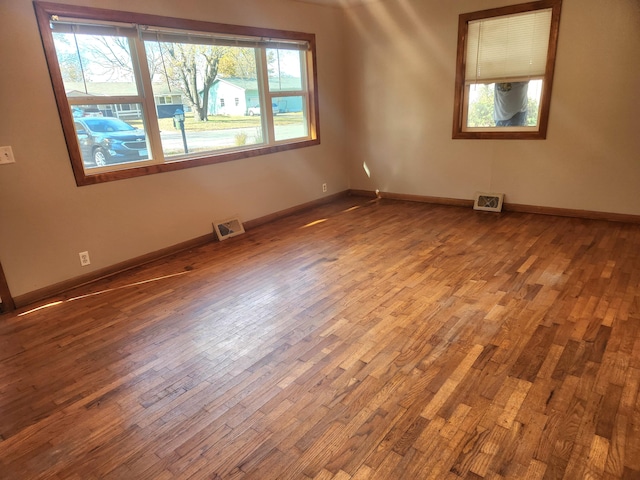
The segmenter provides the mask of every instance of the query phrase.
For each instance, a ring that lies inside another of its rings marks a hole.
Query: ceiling
[[[346,7],[353,6],[378,1],[380,0],[294,0],[296,1],[308,3],[313,3],[323,5],[338,7]]]

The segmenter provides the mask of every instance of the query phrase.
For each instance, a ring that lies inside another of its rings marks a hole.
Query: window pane
[[[269,77],[269,89],[271,92],[284,91],[297,91],[303,89],[302,75],[301,52],[296,50],[274,49],[266,49]]]
[[[195,121],[193,112],[188,108],[184,115],[184,120],[177,119],[173,116],[168,118],[159,118],[160,131],[163,152],[166,157],[178,156],[188,154],[234,148],[263,143],[263,135],[259,116],[210,116],[207,122]]]
[[[95,35],[66,33],[53,33],[57,56],[67,97],[88,96],[110,96],[139,95],[135,82],[133,64],[131,59],[129,38],[122,36]]]
[[[234,148],[263,143],[255,56],[255,50],[251,48],[148,40],[144,42],[152,78],[152,84],[164,156],[169,157]],[[171,93],[171,103],[161,104],[160,99],[166,97]],[[182,73],[188,68],[194,75],[186,76]],[[212,74],[217,65],[217,76]]]
[[[81,106],[75,105],[71,107],[76,134],[85,168],[94,168],[103,166],[148,160],[149,158],[148,140],[141,116],[135,112],[141,112],[141,105],[136,104],[130,105],[109,105],[105,104],[92,106]],[[121,113],[125,113],[126,121],[118,117]],[[124,107],[129,107],[125,111]]]
[[[538,125],[538,117],[542,85],[542,80],[532,80],[528,82],[513,82],[482,84],[473,84],[469,85],[467,121],[467,127],[472,128],[494,127],[527,126],[534,127]]]
[[[278,113],[274,118],[274,126],[275,140],[278,141],[297,138],[303,138],[308,136],[308,122],[305,103],[305,97],[301,96],[293,96],[289,97],[280,97],[274,98],[274,105],[278,106],[273,108],[275,112],[276,108]]]

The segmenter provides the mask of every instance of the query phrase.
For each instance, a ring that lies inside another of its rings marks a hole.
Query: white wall
[[[512,140],[451,140],[452,127],[458,14],[516,3],[502,0],[459,0],[454,2],[407,0],[387,0],[348,9],[350,126],[348,139],[351,188],[471,200],[475,191],[504,192],[509,203],[628,214],[640,214],[640,38],[640,4],[635,0],[564,0],[547,140],[532,141]],[[369,168],[370,178],[363,167],[365,162]]]
[[[0,145],[11,145],[16,158],[14,165],[0,165],[0,258],[12,295],[16,297],[103,268],[208,234],[213,234],[212,221],[236,214],[245,222],[349,188],[344,149],[342,111],[335,106],[344,104],[344,89],[341,77],[344,60],[340,10],[285,0],[141,0],[134,2],[127,0],[77,0],[70,3],[178,17],[315,33],[318,45],[321,145],[226,163],[83,187],[75,185],[56,107],[31,0],[0,0],[0,38],[2,65],[0,80]],[[92,264],[88,267],[80,267],[78,252],[89,251]],[[326,182],[330,190],[324,195],[321,185]]]

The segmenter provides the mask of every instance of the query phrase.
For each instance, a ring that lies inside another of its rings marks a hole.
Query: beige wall
[[[350,132],[350,179],[352,188],[429,196],[470,199],[476,191],[504,192],[509,203],[640,215],[640,3],[636,0],[564,0],[559,37],[559,44],[547,139],[534,141],[451,140],[458,14],[519,2],[499,0],[466,0],[450,1],[388,0],[348,10],[349,40]],[[365,161],[371,174],[369,178],[363,167]]]
[[[386,0],[344,10],[288,0],[94,0],[67,2],[180,17],[311,32],[317,34],[322,145],[222,164],[79,188],[74,183],[33,12],[31,0],[0,0],[0,39],[2,63],[0,117],[0,145],[12,145],[18,163],[0,167],[0,259],[14,297],[212,232],[211,221],[237,213],[246,221],[322,197],[320,183],[329,183],[329,194],[351,188],[430,196],[471,199],[475,191],[504,192],[509,203],[640,215],[640,140],[638,116],[640,109],[640,9],[637,0],[564,0],[548,136],[544,141],[451,140],[458,14],[513,3],[509,0]],[[81,269],[77,253],[88,249],[93,265]]]
[[[245,221],[295,206],[348,188],[347,167],[344,158],[343,124],[344,84],[342,77],[344,59],[340,10],[284,0],[113,0],[106,2],[100,0],[65,2],[203,20],[316,33],[319,73],[321,145],[255,158],[85,187],[75,185],[58,116],[31,0],[0,0],[0,18],[1,72],[0,145],[12,145],[17,164],[0,166],[0,257],[13,297],[48,286],[213,232],[212,221],[237,214]],[[92,265],[80,268],[78,252],[89,250]],[[321,185],[328,183],[328,192],[323,195]]]

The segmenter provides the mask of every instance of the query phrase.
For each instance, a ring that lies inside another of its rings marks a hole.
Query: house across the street
[[[112,95],[116,94],[123,95],[134,95],[137,93],[131,90],[131,82],[91,82],[87,84],[87,93],[82,82],[65,82],[66,94],[68,98],[91,95],[92,96]],[[174,116],[176,109],[187,111],[181,90],[171,89],[164,83],[153,83],[153,89],[154,97],[158,118],[169,118]],[[116,117],[125,121],[142,119],[142,112],[141,105],[134,103],[119,103],[117,104],[105,104],[96,106],[103,116]],[[89,106],[82,105],[81,108],[89,108]]]
[[[253,109],[258,108],[259,102],[257,79],[225,78],[218,78],[214,82],[210,90],[208,113],[212,115],[229,115],[234,116],[251,114]],[[274,97],[272,102],[275,113],[302,112],[303,97],[294,95],[283,97]],[[290,77],[270,78],[270,91],[300,91],[300,78]]]

